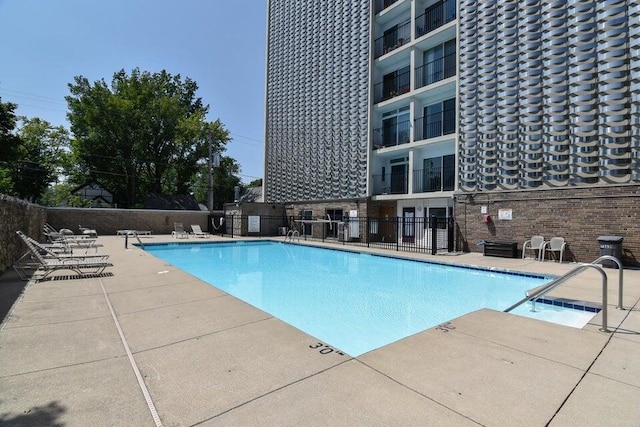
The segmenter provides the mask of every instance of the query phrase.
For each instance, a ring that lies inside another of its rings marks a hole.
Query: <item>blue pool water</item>
[[[230,243],[178,244],[146,245],[145,249],[161,259],[262,310],[302,330],[323,342],[352,356],[356,356],[481,308],[504,310],[524,296],[525,291],[552,280],[548,278],[512,274],[399,259],[394,258],[275,242],[236,242]]]

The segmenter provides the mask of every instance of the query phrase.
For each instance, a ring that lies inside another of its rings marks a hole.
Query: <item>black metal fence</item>
[[[454,218],[424,217],[360,217],[331,220],[326,217],[320,218],[305,219],[294,217],[246,216],[228,215],[221,222],[219,218],[212,218],[212,232],[227,237],[281,237],[286,240],[312,240],[337,242],[346,245],[362,246],[401,251],[431,253],[454,251]]]

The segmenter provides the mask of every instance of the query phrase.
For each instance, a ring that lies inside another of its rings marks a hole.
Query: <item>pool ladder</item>
[[[519,306],[529,301],[535,301],[582,272],[589,268],[595,269],[601,274],[602,280],[602,326],[599,330],[603,332],[610,332],[607,327],[607,275],[601,266],[597,265],[603,261],[608,260],[615,262],[618,266],[619,274],[618,304],[616,309],[624,310],[623,305],[623,271],[621,261],[614,257],[609,255],[603,255],[589,264],[581,264],[560,277],[545,285],[530,295],[528,295],[524,298],[505,310],[503,312],[509,312]]]
[[[289,230],[286,235],[284,240],[285,242],[289,241],[293,242],[295,237],[298,241],[300,240],[300,236],[298,231],[296,230]]]

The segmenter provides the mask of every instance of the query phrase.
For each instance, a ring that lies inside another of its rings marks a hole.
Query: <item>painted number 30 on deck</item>
[[[316,343],[318,344],[313,345],[309,345],[309,348],[314,349],[319,349],[319,353],[324,355],[328,354],[333,353],[335,352],[336,354],[344,356],[344,353],[336,349],[335,349],[328,345],[320,342]]]

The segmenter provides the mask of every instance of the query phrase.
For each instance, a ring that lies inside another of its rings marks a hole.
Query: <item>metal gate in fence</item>
[[[285,236],[290,231],[297,231],[301,239],[306,240],[334,241],[347,245],[373,247],[401,251],[431,253],[454,251],[454,219],[433,216],[429,218],[408,216],[379,218],[375,217],[345,217],[338,221],[325,218],[307,218],[227,215],[217,228],[217,233],[229,237],[270,237]]]

